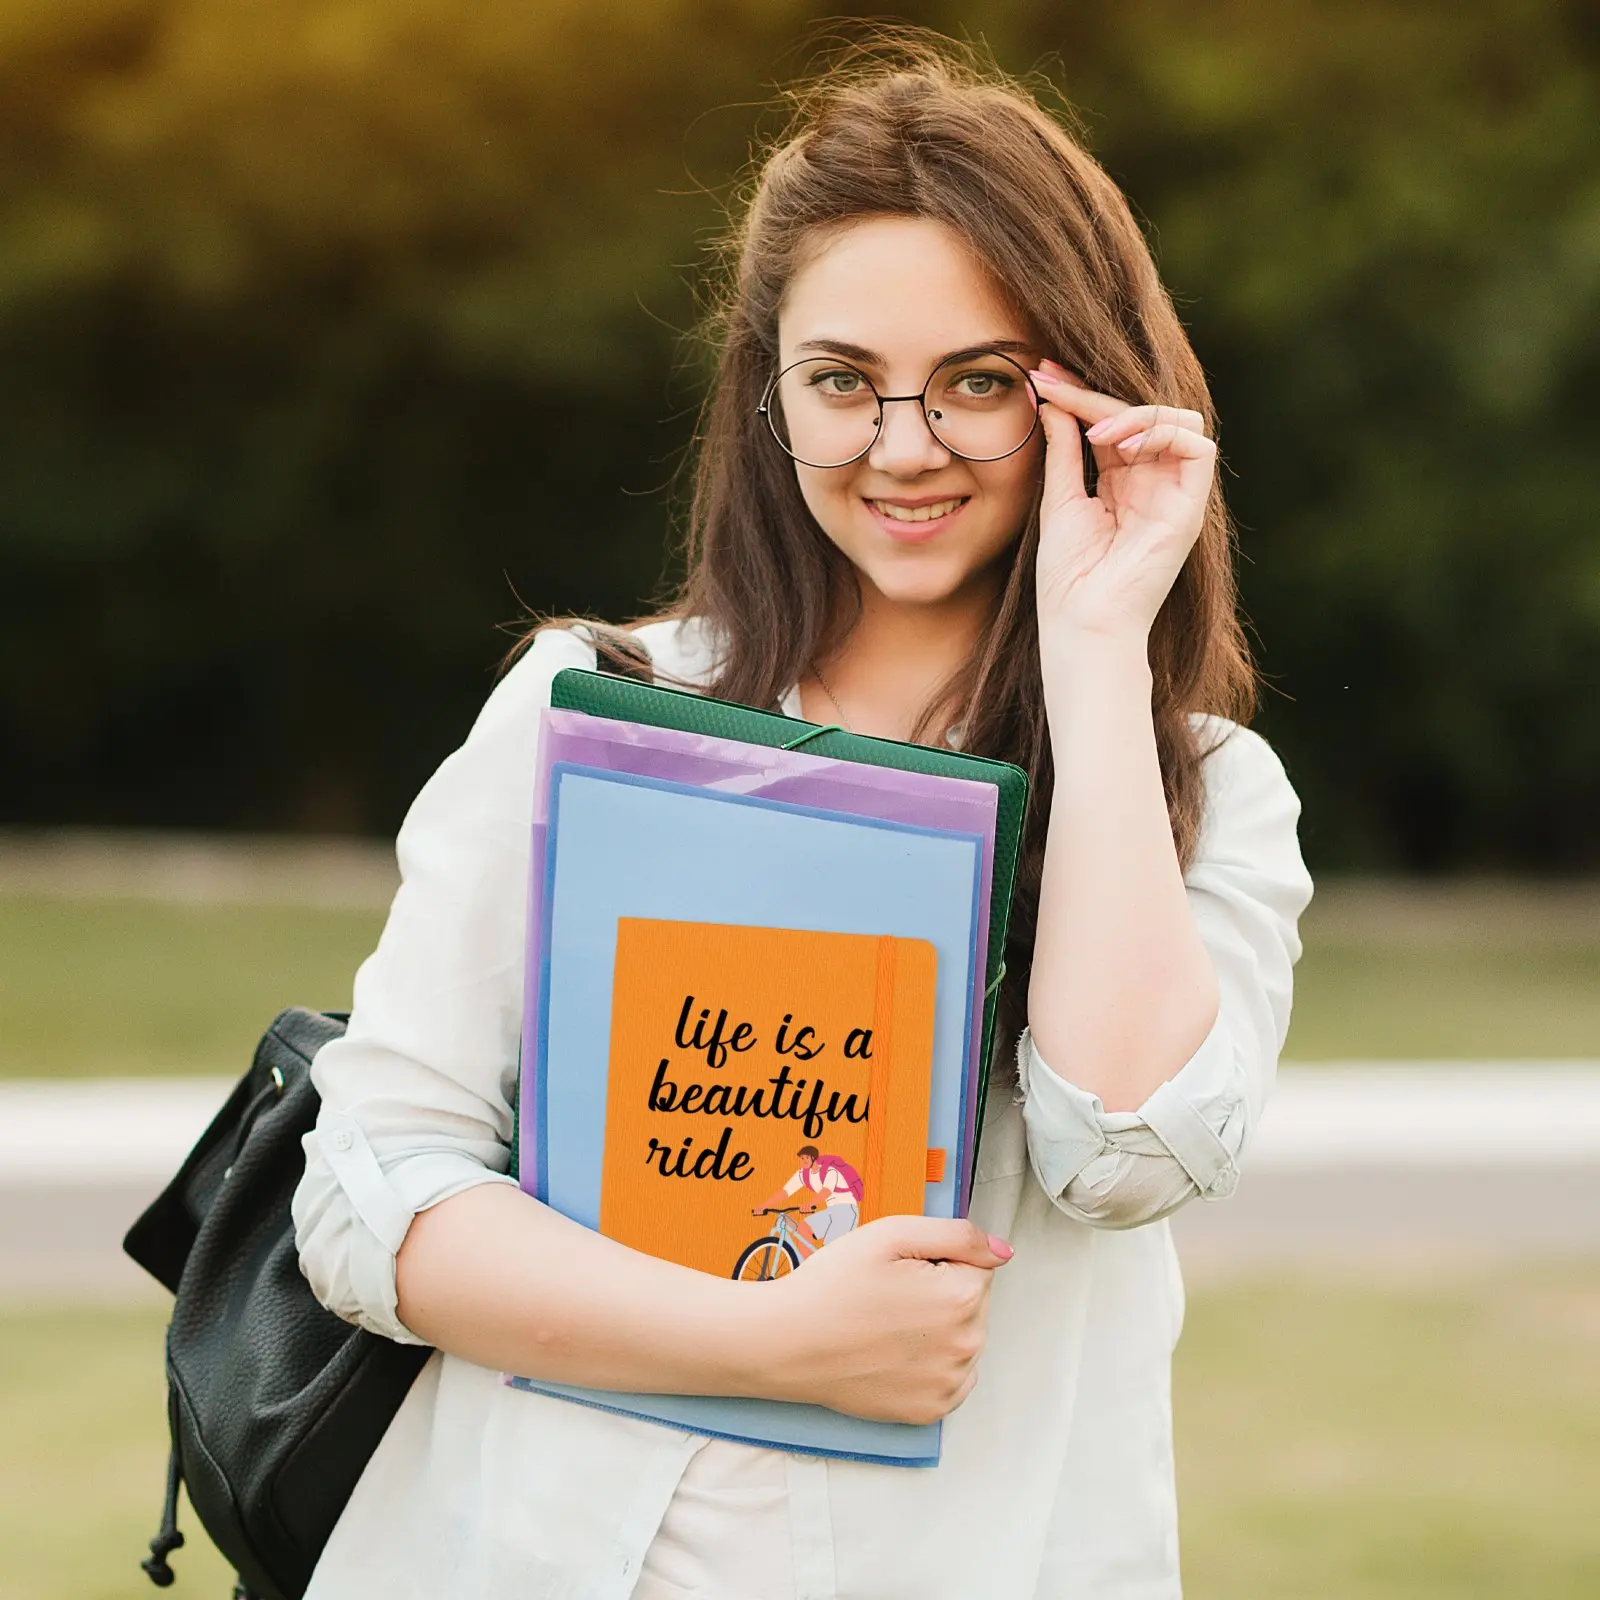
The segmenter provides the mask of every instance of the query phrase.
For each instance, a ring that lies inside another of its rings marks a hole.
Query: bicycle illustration
[[[800,1206],[759,1208],[755,1214],[776,1214],[776,1220],[772,1233],[753,1242],[743,1250],[731,1275],[735,1281],[767,1281],[787,1274],[797,1269],[801,1261],[822,1247],[802,1217]]]

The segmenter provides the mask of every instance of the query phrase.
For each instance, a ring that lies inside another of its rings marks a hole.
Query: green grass
[[[1292,1060],[1355,1058],[1433,1058],[1600,1057],[1600,931],[1593,945],[1534,949],[1496,947],[1436,948],[1324,942],[1311,944],[1297,971],[1293,1021],[1285,1055]]]
[[[239,1074],[247,1066],[257,1038],[280,1008],[294,1003],[335,1010],[348,1007],[354,970],[375,945],[384,920],[381,912],[175,904],[0,896],[0,1077],[135,1075]]]
[[[1529,1274],[1410,1289],[1270,1283],[1195,1296],[1177,1364],[1176,1398],[1181,1518],[1189,1600],[1245,1596],[1300,1600],[1588,1600],[1600,1593],[1600,1520],[1595,1511],[1595,1463],[1600,1460],[1600,1272]]]
[[[162,1347],[163,1319],[159,1309],[27,1312],[0,1308],[0,1600],[145,1600],[156,1593],[139,1566],[159,1525],[166,1457]],[[232,1576],[185,1505],[178,1520],[188,1542],[172,1559],[177,1580],[173,1595],[227,1600]]]
[[[88,900],[0,895],[0,1077],[238,1073],[268,1020],[288,1003],[338,1009],[348,1004],[354,970],[377,942],[382,912]],[[1379,914],[1365,914],[1370,928],[1347,915],[1324,931],[1310,918],[1287,1056],[1294,1061],[1352,1057],[1600,1057],[1600,933],[1521,939],[1511,930],[1395,937]]]
[[[1590,1270],[1463,1278],[1437,1284],[1251,1283],[1195,1291],[1177,1361],[1175,1399],[1186,1592],[1192,1600],[1588,1600],[1600,1591],[1600,1524],[1594,1516],[1593,1467],[1600,1454],[1600,1272]],[[0,1600],[134,1600],[151,1592],[137,1565],[156,1526],[164,1467],[159,1308],[0,1313]],[[174,1558],[179,1595],[225,1597],[226,1573],[188,1512],[189,1545]]]

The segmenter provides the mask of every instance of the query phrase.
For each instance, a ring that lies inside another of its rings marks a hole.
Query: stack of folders
[[[536,772],[525,1015],[517,1136],[520,1185],[568,1217],[632,1247],[713,1275],[754,1280],[783,1275],[860,1224],[889,1214],[965,1215],[970,1196],[1026,788],[1021,769],[960,753],[858,736],[726,702],[591,672],[560,672],[544,717]],[[905,1465],[937,1464],[940,1428],[863,1420],[824,1407],[765,1400],[603,1392],[512,1376],[512,1384],[707,1434],[799,1451]]]

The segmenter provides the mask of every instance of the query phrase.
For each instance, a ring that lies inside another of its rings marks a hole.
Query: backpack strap
[[[864,1197],[864,1185],[860,1174],[851,1165],[835,1155],[829,1154],[821,1157],[817,1165],[825,1181],[830,1173],[836,1174],[843,1183],[846,1190],[859,1205]]]

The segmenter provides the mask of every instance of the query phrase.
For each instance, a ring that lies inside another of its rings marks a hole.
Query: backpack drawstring
[[[181,1475],[177,1441],[174,1433],[169,1454],[167,1482],[161,1526],[157,1536],[150,1541],[150,1555],[141,1562],[142,1569],[157,1587],[170,1587],[175,1576],[166,1557],[185,1544],[185,1537],[176,1527],[177,1504]]]

